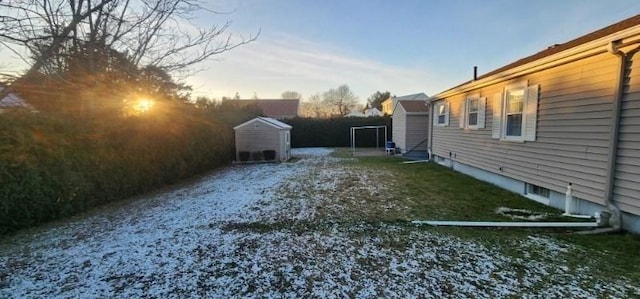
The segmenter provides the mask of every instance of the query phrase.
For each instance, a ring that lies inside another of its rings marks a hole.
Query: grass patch
[[[391,176],[378,176],[377,184],[387,183],[392,192],[386,195],[387,200],[409,207],[406,217],[417,220],[503,221],[515,221],[504,215],[500,215],[495,211],[501,207],[526,210],[542,214],[560,215],[561,211],[538,203],[490,184],[451,170],[435,163],[402,164],[404,159],[397,157],[362,157],[345,161],[348,166],[372,170],[381,173],[391,173]],[[624,278],[640,285],[640,242],[640,237],[626,233],[601,235],[575,235],[573,230],[566,229],[478,228],[437,228],[421,226],[418,229],[474,240],[514,258],[529,259],[547,261],[550,254],[567,265],[569,272],[586,266],[600,271],[594,271],[593,276],[605,280]],[[527,245],[519,245],[531,240],[532,236],[554,240],[560,244],[576,247],[569,254],[553,252],[559,248]],[[542,221],[573,221],[559,216],[552,216]],[[337,151],[336,155],[344,155],[344,152]]]

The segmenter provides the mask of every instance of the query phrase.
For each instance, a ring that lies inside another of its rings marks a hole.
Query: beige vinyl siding
[[[568,183],[572,183],[575,196],[598,203],[603,205],[604,183],[606,171],[612,101],[616,83],[617,63],[615,56],[606,53],[545,70],[512,80],[443,99],[450,103],[450,125],[446,127],[434,127],[432,147],[435,154],[446,158],[529,183],[535,184],[559,192],[565,192]],[[503,92],[504,86],[524,81],[531,85],[540,84],[538,107],[536,141],[514,142],[492,139],[493,109],[492,101],[495,94]],[[484,129],[466,130],[458,127],[460,111],[467,95],[478,94],[488,99],[486,109],[486,125]]]
[[[406,111],[400,105],[396,110],[392,117],[392,139],[395,143],[397,148],[398,148],[403,152],[407,150],[406,143],[406,128],[407,118]]]
[[[429,118],[427,114],[417,114],[407,113],[402,105],[398,105],[393,116],[392,132],[393,140],[396,144],[396,147],[401,149],[402,153],[412,150],[426,151],[428,147],[427,141],[423,142],[428,136]]]
[[[276,128],[258,121],[249,124],[236,130],[236,154],[240,151],[247,151],[251,152],[267,150],[276,150],[276,157],[277,161],[285,153],[281,153],[281,149],[280,130]],[[235,158],[239,160],[239,156]]]
[[[613,199],[621,210],[635,214],[640,216],[640,54],[636,53],[631,57],[628,69],[629,79],[623,96],[618,147]]]
[[[429,119],[428,115],[406,115],[406,150],[413,150],[426,151],[428,147],[426,140],[428,136]]]

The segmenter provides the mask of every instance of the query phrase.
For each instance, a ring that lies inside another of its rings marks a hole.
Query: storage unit
[[[287,124],[272,118],[262,117],[257,117],[235,127],[236,161],[242,162],[255,161],[271,161],[284,162],[290,159],[291,155],[291,126]]]
[[[422,158],[429,156],[427,151],[428,147],[429,111],[425,100],[405,100],[403,101],[398,101],[392,117],[392,138],[401,154],[408,156]]]

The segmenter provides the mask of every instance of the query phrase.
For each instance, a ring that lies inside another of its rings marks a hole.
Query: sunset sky
[[[201,13],[194,21],[201,25],[221,24],[228,20],[233,22],[229,33],[246,36],[262,31],[257,41],[218,56],[198,66],[203,70],[185,81],[194,87],[196,96],[204,95],[214,98],[233,95],[237,92],[244,98],[278,98],[284,90],[299,91],[305,98],[343,84],[349,85],[362,103],[374,92],[387,90],[396,95],[424,92],[431,95],[470,79],[475,65],[481,74],[544,49],[551,45],[564,42],[640,13],[640,0],[511,0],[489,1],[463,0],[402,0],[398,1],[378,0],[332,0],[322,1],[300,0],[226,0],[222,1],[205,1],[207,7],[225,14]],[[12,54],[8,51],[0,51],[8,62]],[[0,67],[15,66],[4,62]]]

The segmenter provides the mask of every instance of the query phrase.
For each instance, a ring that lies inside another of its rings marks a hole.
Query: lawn
[[[478,298],[617,297],[640,297],[639,238],[628,234],[579,236],[565,230],[439,228],[410,224],[411,219],[507,220],[511,218],[495,213],[498,208],[514,208],[556,215],[560,212],[433,164],[401,164],[402,159],[385,157],[350,158],[345,150],[296,149],[294,162],[235,166],[131,201],[98,209],[86,215],[21,232],[0,241],[0,297],[99,297],[122,298],[139,297],[182,298],[186,297],[335,298],[411,298],[471,297]]]

